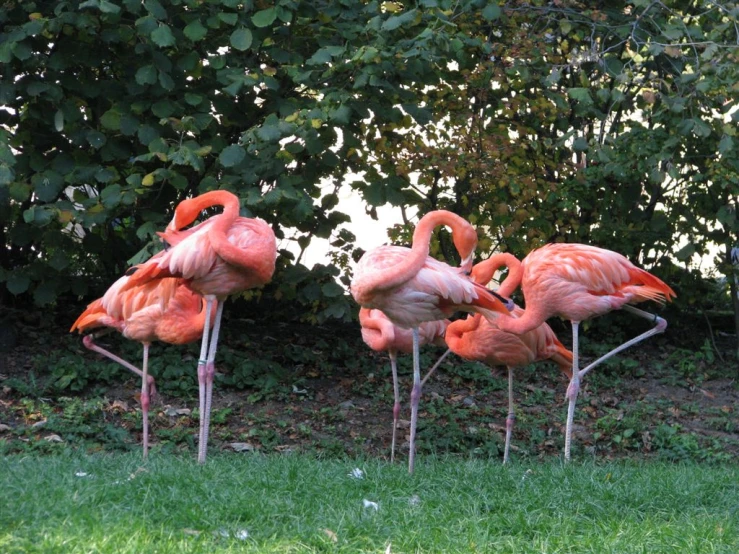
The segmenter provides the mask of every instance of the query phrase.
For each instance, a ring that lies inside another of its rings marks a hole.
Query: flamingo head
[[[198,218],[202,209],[199,204],[201,202],[196,202],[192,198],[181,201],[177,206],[173,218],[165,230],[168,232],[175,232],[183,229]]]
[[[460,267],[464,273],[469,274],[472,269],[473,262],[478,239],[476,230],[471,225],[455,231],[452,236],[454,244],[460,256],[461,260]]]

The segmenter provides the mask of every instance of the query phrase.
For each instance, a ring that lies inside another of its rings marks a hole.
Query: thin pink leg
[[[148,437],[149,425],[148,416],[150,401],[149,392],[147,383],[148,367],[148,356],[149,346],[148,342],[143,344],[144,351],[143,355],[141,395],[140,399],[142,410],[142,422],[143,444],[143,458],[146,459],[148,455],[148,450],[149,442]]]
[[[209,432],[209,427],[212,398],[213,382],[215,371],[214,363],[217,347],[222,316],[223,306],[224,302],[219,300],[218,304],[214,326],[211,335],[207,362],[205,368],[205,405],[202,441],[198,459],[199,463],[204,463],[206,459],[207,447]]]
[[[206,367],[207,361],[208,343],[210,332],[210,325],[213,301],[216,300],[214,296],[210,295],[205,297],[206,303],[206,314],[201,345],[201,349],[197,367],[197,371],[199,387],[199,432],[198,455],[198,461],[205,459],[204,427],[205,417],[204,417],[206,390]]]
[[[397,354],[395,350],[389,350],[389,355],[391,363],[391,368],[393,383],[394,400],[393,413],[393,423],[391,449],[391,463],[394,463],[394,456],[396,444],[397,428],[400,410],[399,387],[397,369]]]
[[[589,371],[607,359],[637,343],[642,341],[651,336],[665,331],[667,327],[667,321],[660,317],[630,305],[623,305],[622,309],[640,317],[653,321],[654,327],[610,351],[583,369],[579,370],[577,322],[572,322],[573,328],[573,375],[568,388],[567,395],[569,400],[568,413],[565,441],[565,461],[569,461],[572,429],[575,404],[579,391],[580,381]]]
[[[451,349],[447,349],[440,357],[431,368],[424,377],[421,382],[421,386],[424,387],[427,381],[446,358],[451,352]]]
[[[667,327],[667,321],[660,317],[627,304],[622,307],[622,309],[640,317],[653,321],[655,325],[653,328],[643,333],[612,350],[599,358],[580,371],[580,376],[582,377],[595,367],[607,359],[637,343],[642,341],[651,336],[664,332]]]
[[[419,331],[418,327],[413,327],[413,385],[410,396],[411,404],[410,446],[409,455],[409,474],[414,473],[415,457],[415,443],[418,414],[418,409],[421,393],[420,363],[419,356]]]
[[[573,361],[572,376],[567,391],[566,396],[569,400],[566,427],[564,456],[565,462],[569,462],[570,458],[572,427],[573,426],[575,406],[579,392],[580,384],[579,359],[578,334],[579,322],[572,320],[573,342]]]
[[[143,378],[143,372],[132,364],[103,348],[94,343],[94,335],[87,335],[83,337],[83,343],[86,348],[105,356],[121,365],[132,372]],[[146,380],[148,385],[150,397],[153,400],[156,396],[155,380],[152,376],[147,375]]]
[[[513,368],[508,366],[508,381],[509,403],[509,410],[506,422],[506,433],[503,464],[508,463],[511,438],[515,420],[515,413],[513,397]]]

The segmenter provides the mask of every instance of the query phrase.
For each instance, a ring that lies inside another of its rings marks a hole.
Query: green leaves
[[[234,30],[230,37],[230,42],[231,46],[240,51],[244,51],[250,48],[253,40],[252,33],[249,29],[243,28]]]
[[[204,27],[198,18],[190,23],[184,28],[183,32],[185,36],[193,42],[197,42],[203,39],[207,34],[207,30],[205,26]]]
[[[231,145],[223,149],[223,150],[219,156],[219,162],[225,167],[233,167],[242,162],[246,155],[245,149],[238,145]]]
[[[158,28],[151,33],[151,37],[152,41],[160,47],[164,48],[165,47],[173,46],[176,41],[174,36],[169,26],[165,24],[160,24]]]
[[[256,27],[261,28],[267,27],[273,24],[277,16],[277,12],[276,8],[272,7],[273,8],[264,9],[256,12],[252,18],[252,22]]]
[[[153,65],[146,65],[141,67],[136,71],[135,78],[136,82],[141,85],[154,85],[157,81],[157,68]]]

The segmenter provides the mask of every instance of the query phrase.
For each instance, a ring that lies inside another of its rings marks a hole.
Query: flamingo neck
[[[360,308],[359,319],[362,330],[363,341],[375,351],[389,350],[395,339],[395,329],[392,323],[387,319],[383,317],[378,317],[372,314],[370,309],[364,308]]]
[[[450,349],[454,352],[464,351],[465,335],[475,331],[479,326],[483,317],[479,314],[469,314],[465,320],[456,320],[446,328],[445,335],[445,340]]]
[[[229,224],[238,217],[240,207],[238,197],[234,194],[224,190],[216,190],[207,192],[194,198],[185,200],[179,204],[175,210],[175,216],[168,229],[169,230],[182,230],[196,220],[204,209],[215,206],[223,206],[223,213],[220,215],[219,224],[222,218],[227,221],[223,224],[227,230]]]
[[[428,213],[420,219],[413,234],[411,250],[404,263],[395,267],[392,277],[385,275],[378,275],[377,290],[387,290],[401,285],[414,277],[421,269],[429,256],[431,236],[435,228],[442,225],[449,226],[455,239],[455,245],[463,261],[463,266],[468,259],[467,265],[471,265],[471,260],[476,244],[476,233],[471,224],[461,217],[446,210],[437,210]],[[457,238],[461,236],[467,237],[469,246],[464,252],[458,244]]]
[[[509,253],[496,253],[489,258],[479,263],[474,266],[472,275],[474,280],[479,283],[485,285],[492,279],[495,272],[502,267],[507,267],[509,271],[508,275],[496,292],[505,297],[509,297],[516,289],[520,285],[523,273],[522,264],[516,257]]]

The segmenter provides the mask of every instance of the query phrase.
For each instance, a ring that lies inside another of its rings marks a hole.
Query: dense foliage
[[[300,303],[302,319],[348,318],[355,311],[335,279],[347,282],[352,261],[360,255],[338,204],[341,186],[361,192],[369,212],[387,203],[401,208],[407,224],[417,212],[446,206],[481,226],[483,250],[502,248],[521,255],[549,240],[582,241],[621,251],[674,283],[681,302],[704,301],[698,260],[719,248],[725,254],[737,241],[736,200],[739,191],[737,133],[737,4],[704,0],[659,2],[510,1],[502,5],[476,0],[425,0],[415,3],[365,1],[103,0],[44,2],[10,0],[0,14],[0,243],[0,278],[4,298],[47,304],[64,295],[86,296],[98,293],[132,262],[156,250],[155,231],[165,225],[177,200],[213,188],[227,188],[242,197],[244,214],[262,217],[274,227],[281,246],[277,275],[263,297]],[[334,263],[309,270],[287,249],[294,241],[303,250],[314,237],[330,238]],[[390,230],[392,239],[407,240],[410,224]],[[442,254],[454,257],[442,235]],[[731,267],[723,262],[721,272],[731,278]]]

